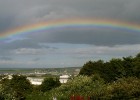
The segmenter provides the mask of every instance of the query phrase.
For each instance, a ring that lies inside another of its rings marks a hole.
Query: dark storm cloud
[[[26,40],[17,40],[7,43],[1,43],[0,46],[0,51],[1,55],[6,56],[4,55],[9,55],[13,54],[12,51],[20,48],[40,48],[42,47],[38,45],[38,43],[33,42],[35,41],[31,41],[28,39],[24,39]]]
[[[36,40],[33,36],[33,38],[20,40],[16,40],[6,43],[4,43],[0,44],[1,48],[0,49],[4,49],[4,50],[8,49],[12,49],[13,51],[13,49],[26,48],[32,48],[36,49],[40,48],[51,49],[49,48],[54,49],[59,49],[55,47],[51,47],[47,45],[43,45],[45,44],[41,43],[45,40],[41,41],[41,37],[40,40]],[[8,39],[7,41],[9,41]]]
[[[10,28],[11,28],[11,27],[13,23],[13,17],[12,16],[6,17],[8,16],[0,16],[0,32],[5,31]]]
[[[14,60],[10,57],[2,56],[0,56],[0,60],[7,60],[5,61],[10,60]]]
[[[20,54],[24,54],[31,55],[29,54],[34,55],[34,54],[36,55],[40,54],[44,54],[45,50],[47,53],[49,50],[53,51],[58,49],[58,48],[51,46],[46,45],[43,43],[39,43],[42,41],[37,41],[33,39],[25,39],[21,40],[16,40],[6,43],[8,42],[4,43],[1,43],[0,46],[0,54],[1,56],[12,55]]]
[[[41,46],[39,46],[39,44],[33,41],[26,39],[24,40],[19,40],[8,43],[6,43],[0,44],[1,48],[0,49],[12,49],[25,48],[41,48]]]
[[[138,23],[140,23],[140,18],[139,20],[140,15],[139,10],[140,8],[139,3],[140,5],[140,0],[29,0],[5,0],[1,0],[0,3],[0,15],[3,17],[0,17],[1,26],[0,31],[1,31],[7,27],[15,27],[20,25],[29,24],[35,23],[41,21],[45,21],[62,18],[71,18],[76,17],[83,18],[87,17],[88,18],[92,18],[110,19],[121,20],[130,21]]]
[[[112,46],[117,45],[134,44],[140,44],[140,34],[136,32],[123,31],[107,29],[91,29],[87,30],[69,29],[63,29],[56,32],[51,33],[45,33],[39,34],[33,35],[35,36],[30,35],[30,39],[32,36],[32,40],[38,42],[36,41],[40,42],[39,41],[43,43],[65,43],[80,44],[84,44],[101,45]]]
[[[18,26],[19,25],[29,24],[35,23],[39,21],[45,21],[62,18],[69,18],[73,17],[86,18],[84,17],[91,18],[111,19],[120,20],[130,21],[134,22],[139,23],[140,13],[139,14],[140,5],[139,7],[140,1],[140,0],[87,0],[36,0],[29,0],[31,1],[23,0],[7,0],[5,1],[1,0],[0,3],[0,15],[1,13],[0,22],[0,32],[7,29]],[[46,33],[44,34],[38,33],[38,35],[28,35],[25,37],[30,37],[29,39],[13,41],[12,42],[5,45],[1,44],[1,48],[4,50],[8,49],[29,48],[41,48],[41,46],[37,44],[44,42],[51,43],[63,43],[84,44],[105,45],[111,46],[111,45],[132,44],[139,44],[140,42],[140,35],[136,34],[118,31],[106,30],[91,30],[87,31],[83,30],[84,31],[76,30],[69,29],[67,30],[59,31],[55,33]]]
[[[40,59],[41,58],[36,58],[31,61],[39,61]]]

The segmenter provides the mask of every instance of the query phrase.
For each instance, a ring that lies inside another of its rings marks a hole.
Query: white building
[[[27,77],[27,79],[32,83],[30,84],[37,85],[41,85],[44,79],[42,78],[37,78],[31,77]]]
[[[59,78],[60,83],[66,83],[68,81],[69,77],[68,75],[64,75],[60,76],[60,80]]]

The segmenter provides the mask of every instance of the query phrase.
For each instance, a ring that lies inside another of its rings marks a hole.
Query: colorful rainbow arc
[[[59,29],[69,27],[76,28],[83,27],[81,28],[85,27],[89,27],[104,28],[110,29],[123,30],[132,32],[136,32],[140,33],[140,25],[138,24],[131,23],[127,22],[123,22],[111,20],[105,20],[89,19],[61,19],[63,20],[59,20],[44,22],[31,25],[28,25],[21,27],[16,28],[12,30],[10,30],[6,32],[0,33],[0,39],[4,39],[8,37],[20,34],[27,34],[33,32],[45,30],[50,30],[54,29],[52,30]]]

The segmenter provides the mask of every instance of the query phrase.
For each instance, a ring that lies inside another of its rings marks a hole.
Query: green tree
[[[126,75],[126,72],[123,65],[123,60],[120,59],[111,59],[110,62],[108,64],[105,64],[107,66],[105,67],[106,70],[105,72],[108,77],[108,81],[110,82],[110,81],[113,81]],[[106,72],[108,72],[109,71],[109,74],[107,73]],[[107,71],[107,70],[109,70]]]
[[[140,78],[140,54],[138,58],[138,56],[134,58],[133,65],[133,75],[139,78]]]
[[[109,61],[110,62],[105,62],[105,64],[102,60],[94,61],[95,62],[90,61],[85,64],[84,65],[81,69],[79,75],[84,75],[91,76],[95,74],[97,74],[107,82],[109,82],[117,80],[118,78],[127,77],[135,77],[133,76],[140,78],[140,53],[135,57],[130,56],[128,57],[124,57],[121,59],[114,59],[114,58]]]
[[[40,90],[43,92],[45,92],[57,87],[61,85],[59,80],[60,79],[56,78],[48,77],[50,78],[45,78],[41,85],[40,86]]]
[[[85,64],[84,65],[80,71],[80,73],[78,74],[82,75],[86,75],[90,76],[94,74],[95,74],[99,73],[97,74],[101,73],[102,69],[104,65],[104,62],[101,60],[97,60],[99,61],[93,61],[95,62],[90,61]]]
[[[14,77],[10,80],[8,79],[4,79],[1,81],[2,87],[2,91],[1,93],[5,96],[3,97],[7,100],[8,99],[12,100],[10,99],[19,100],[25,100],[25,99],[29,92],[30,93],[31,93],[33,88],[32,87],[32,86],[29,81],[30,80],[27,80],[26,76],[19,75],[21,76],[17,75],[13,75],[12,77]]]
[[[125,69],[126,73],[126,76],[124,77],[133,76],[134,72],[133,71],[134,65],[133,64],[134,58],[130,56],[131,57],[123,57],[123,65]]]
[[[13,77],[10,83],[11,88],[12,87],[14,94],[15,97],[20,99],[24,99],[27,94],[32,91],[32,86],[29,81],[29,79],[28,81],[26,76],[19,75],[21,76],[17,75],[13,75]]]
[[[140,58],[140,54],[139,52],[136,56],[136,58]]]

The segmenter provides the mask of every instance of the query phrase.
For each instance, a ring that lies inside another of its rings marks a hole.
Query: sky
[[[5,37],[0,37],[0,68],[36,68],[69,67],[76,67],[83,66],[88,60],[95,61],[101,59],[105,61],[108,61],[113,58],[120,58],[130,56],[134,56],[140,52],[140,31],[137,32],[133,31],[127,31],[118,29],[104,28],[83,27],[81,28],[69,27],[59,28],[53,28],[48,31],[38,31],[30,33],[13,35]],[[139,11],[140,7],[140,0],[0,0],[0,34],[2,34],[18,27],[23,27],[27,25],[32,25],[43,22],[48,22],[56,20],[60,21],[63,19],[69,20],[72,19],[79,19],[86,20],[90,19],[107,20],[113,20],[121,22],[126,22],[136,24],[140,26],[140,15]]]

